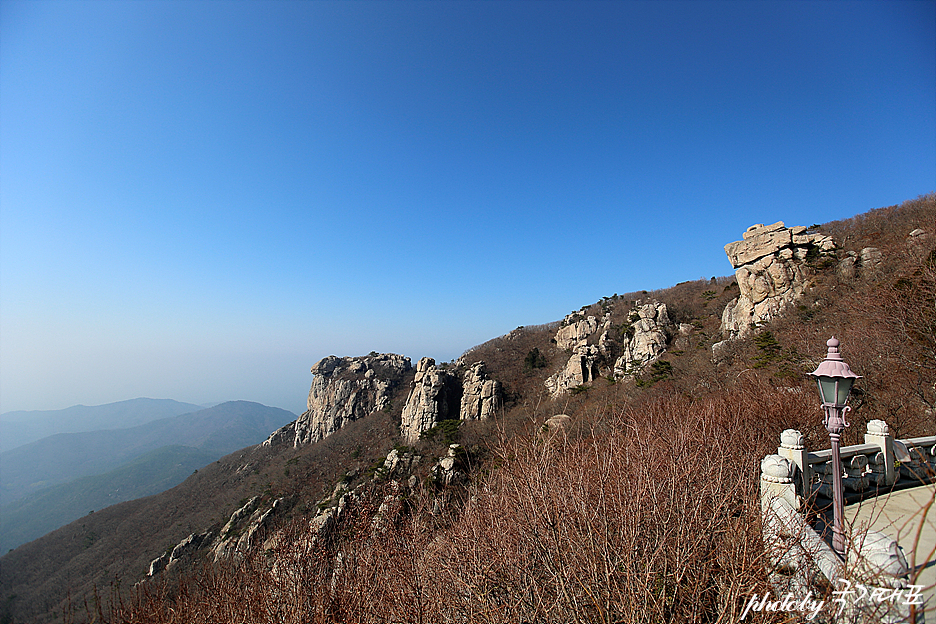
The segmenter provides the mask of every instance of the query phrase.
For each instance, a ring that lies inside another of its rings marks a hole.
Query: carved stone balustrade
[[[901,476],[910,479],[921,479],[923,480],[932,479],[936,473],[936,446],[930,446],[926,438],[906,440],[905,443],[907,455],[901,462],[900,471]],[[910,444],[920,439],[924,443],[916,444]]]
[[[791,428],[782,432],[777,453],[762,459],[760,483],[764,540],[771,568],[770,577],[776,596],[789,592],[804,596],[811,588],[823,585],[820,576],[833,585],[847,573],[850,579],[867,579],[869,587],[898,588],[907,586],[909,569],[902,549],[895,540],[883,533],[865,531],[850,538],[847,563],[836,553],[809,522],[811,511],[823,506],[814,502],[817,496],[832,499],[832,478],[836,470],[841,473],[849,502],[885,494],[894,489],[936,482],[936,436],[895,440],[885,422],[873,419],[868,425],[863,444],[840,448],[840,465],[832,466],[830,449],[808,451],[802,433]],[[864,612],[856,606],[846,614],[850,622],[872,623],[913,621],[907,606],[894,606],[895,612]]]
[[[854,493],[873,492],[879,488],[892,486],[902,478],[907,479],[928,481],[936,478],[936,436],[894,440],[885,421],[873,420],[868,423],[864,444],[842,447],[840,453],[842,464],[843,484],[846,490]],[[797,494],[805,499],[817,494],[831,498],[831,485],[833,469],[830,465],[831,449],[825,449],[812,452],[805,448],[803,436],[798,430],[789,429],[782,432],[777,454],[791,461],[797,468],[793,477]]]

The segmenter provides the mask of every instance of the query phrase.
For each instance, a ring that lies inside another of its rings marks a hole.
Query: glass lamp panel
[[[836,378],[825,376],[819,376],[817,380],[822,403],[833,404],[836,402]]]
[[[849,395],[851,387],[855,379],[851,378],[841,378],[837,380],[838,382],[838,388],[836,404],[841,405],[845,405]]]

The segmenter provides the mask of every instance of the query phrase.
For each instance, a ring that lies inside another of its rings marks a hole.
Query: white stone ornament
[[[778,455],[767,455],[761,462],[761,477],[763,480],[775,483],[791,483],[795,468],[795,465],[789,460]]]
[[[800,431],[793,429],[787,429],[782,432],[780,437],[781,441],[781,445],[785,448],[798,450],[804,448],[804,436]]]

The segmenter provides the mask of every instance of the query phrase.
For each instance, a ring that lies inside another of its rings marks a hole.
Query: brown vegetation
[[[769,386],[753,380],[721,395],[698,399],[658,397],[620,411],[591,414],[576,435],[543,436],[538,430],[502,441],[493,463],[498,467],[464,492],[465,503],[449,517],[429,513],[438,491],[425,486],[382,523],[373,521],[380,490],[333,534],[332,542],[309,545],[301,522],[295,522],[279,548],[232,565],[205,569],[174,586],[147,583],[97,613],[101,621],[130,623],[313,622],[572,622],[736,621],[747,595],[765,588],[756,496],[757,457],[768,451],[792,413],[802,413],[807,403],[794,393],[777,398]],[[761,423],[750,419],[751,412],[761,413]],[[740,446],[752,450],[739,456]]]

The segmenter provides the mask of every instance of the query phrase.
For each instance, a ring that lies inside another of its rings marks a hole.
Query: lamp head
[[[827,343],[828,350],[826,358],[810,375],[816,378],[823,404],[844,406],[847,400],[852,385],[860,376],[851,371],[850,367],[842,359],[839,349],[840,342],[833,336]]]

